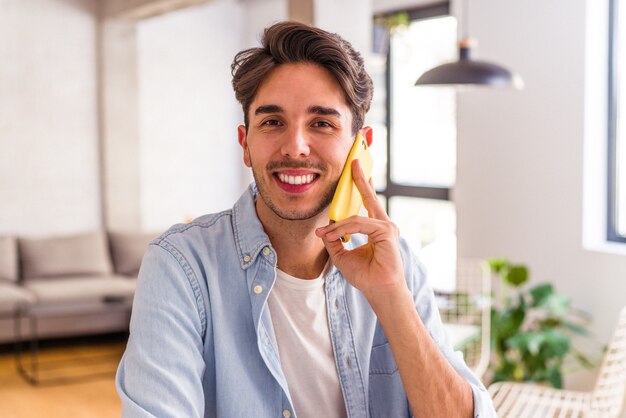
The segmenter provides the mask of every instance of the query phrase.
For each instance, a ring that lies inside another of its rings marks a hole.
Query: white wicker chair
[[[589,392],[553,389],[533,384],[506,382],[494,383],[488,388],[493,399],[499,418],[527,417],[532,418],[574,418],[578,417],[591,418],[617,418],[623,406],[626,386],[626,307],[621,310],[616,328],[601,366],[594,390]]]
[[[489,365],[490,349],[491,278],[488,265],[480,259],[467,259],[458,259],[456,269],[456,284],[454,292],[435,292],[439,301],[440,314],[445,325],[460,328],[476,327],[476,334],[472,336],[455,348],[463,352],[465,362],[480,379]]]

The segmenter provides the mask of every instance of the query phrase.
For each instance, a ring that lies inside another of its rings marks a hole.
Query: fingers
[[[366,179],[360,164],[359,160],[354,160],[352,163],[352,174],[353,180],[362,198],[364,206],[371,218],[388,220],[389,219],[382,205],[376,196],[376,192],[373,183],[372,179]]]
[[[383,220],[354,216],[341,221],[316,230],[317,235],[330,241],[340,242],[340,237],[347,234],[354,234],[358,233],[367,235],[372,242],[379,242],[386,239],[397,239],[399,236],[399,231],[395,224],[387,220]]]
[[[341,240],[337,239],[328,239],[330,238],[324,234],[324,228],[317,228],[316,233],[322,240],[332,260],[336,265],[337,258],[341,256],[341,254],[347,251],[342,244]]]

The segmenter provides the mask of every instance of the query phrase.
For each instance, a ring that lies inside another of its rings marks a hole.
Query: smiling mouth
[[[281,182],[292,185],[306,185],[311,183],[319,176],[318,174],[296,175],[288,175],[281,173],[277,173],[275,174]]]

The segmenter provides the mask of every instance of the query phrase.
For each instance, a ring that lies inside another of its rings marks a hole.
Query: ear
[[[251,162],[249,154],[249,149],[247,141],[247,137],[246,130],[244,125],[239,125],[237,129],[238,137],[238,141],[243,150],[243,161],[247,167],[251,167]]]
[[[365,138],[369,148],[372,144],[373,140],[373,131],[372,127],[368,126],[361,128],[361,133]]]

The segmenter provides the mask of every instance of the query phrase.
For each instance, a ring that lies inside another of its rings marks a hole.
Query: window
[[[624,109],[626,102],[626,90],[623,85],[626,80],[626,29],[626,8],[620,7],[619,0],[610,0],[610,21],[609,76],[609,117],[608,172],[608,210],[607,237],[609,241],[626,242],[626,134],[623,129],[626,124],[626,113]]]
[[[454,269],[456,258],[456,214],[454,205],[450,200],[450,191],[455,182],[456,168],[456,96],[452,88],[414,86],[416,79],[425,71],[444,62],[457,59],[457,23],[455,18],[449,15],[449,7],[446,3],[408,11],[409,25],[392,31],[388,39],[386,55],[378,57],[373,73],[375,88],[370,124],[374,126],[375,137],[372,149],[375,161],[374,182],[380,197],[385,203],[390,216],[427,268],[434,286],[439,289],[450,290],[454,287]]]

